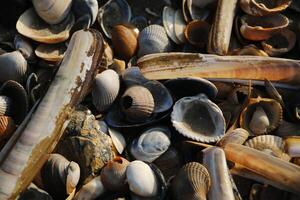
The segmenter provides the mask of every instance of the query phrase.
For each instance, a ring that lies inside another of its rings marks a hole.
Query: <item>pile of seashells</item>
[[[73,199],[77,200],[98,199],[111,200],[120,199],[147,200],[300,200],[300,75],[299,47],[300,25],[300,1],[295,0],[92,0],[11,0],[0,2],[0,199]]]

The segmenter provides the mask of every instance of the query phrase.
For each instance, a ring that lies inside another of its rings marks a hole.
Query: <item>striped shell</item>
[[[226,133],[218,142],[218,146],[224,146],[229,143],[243,144],[247,139],[249,135],[249,132],[246,130],[242,128],[238,128],[236,129],[235,129]]]
[[[16,126],[13,119],[11,117],[5,116],[0,116],[0,142],[4,139],[9,138],[12,134],[16,128]]]
[[[289,155],[285,153],[284,147],[284,143],[281,137],[276,136],[272,135],[260,135],[262,136],[257,136],[247,141],[244,145],[258,150],[262,151],[266,153],[284,160],[288,161],[291,159]]]
[[[150,25],[141,31],[138,38],[139,48],[138,53],[138,57],[141,57],[145,55],[156,53],[168,52],[172,49],[172,45],[170,40],[163,26],[157,25]]]
[[[206,197],[208,192],[210,188],[211,182],[209,173],[205,167],[199,163],[194,162],[190,162],[190,163],[185,164],[180,170],[173,181],[171,188],[173,199],[178,200],[186,199],[193,200],[206,200]]]
[[[201,94],[198,96],[190,97],[186,97],[182,98],[175,103],[171,116],[171,120],[173,125],[178,132],[183,135],[194,140],[207,143],[214,142],[218,141],[225,133],[225,120],[222,112],[220,108],[214,103],[208,99],[206,95]]]
[[[138,122],[147,120],[152,114],[154,109],[154,100],[152,95],[150,91],[146,88],[142,86],[132,86],[126,90],[121,99],[121,108],[122,112],[125,114],[127,120],[131,122]]]
[[[97,75],[96,74],[95,80],[95,84],[92,91],[93,103],[99,112],[102,112],[108,109],[112,104],[115,100],[119,92],[120,86],[120,82],[118,74],[115,71],[108,69]]]
[[[0,96],[0,115],[11,115],[12,113],[12,105],[13,107],[12,99],[6,96]]]
[[[65,43],[60,43],[56,44],[51,44],[53,45],[47,44],[41,44],[36,48],[35,53],[37,56],[38,57],[42,59],[47,61],[58,62],[62,60],[67,47],[66,47]]]
[[[114,159],[108,162],[106,166],[102,169],[101,174],[101,180],[105,188],[106,188],[112,191],[125,191],[127,188],[128,187],[125,181],[126,179],[126,171],[128,164],[129,166],[129,161],[121,157],[115,157]]]

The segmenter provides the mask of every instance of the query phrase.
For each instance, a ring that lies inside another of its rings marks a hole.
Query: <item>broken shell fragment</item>
[[[95,77],[95,84],[92,91],[93,103],[99,112],[102,112],[108,109],[112,104],[115,100],[119,92],[120,86],[120,82],[118,74],[114,71],[110,69],[108,69],[99,74]]]
[[[88,200],[93,200],[97,198],[103,194],[106,191],[101,180],[100,176],[97,176],[90,181],[84,185],[82,187],[76,194],[74,198],[74,200],[85,200],[90,199]]]
[[[192,21],[188,24],[187,25],[184,32],[185,36],[185,37],[189,43],[196,46],[201,48],[206,46],[206,41],[207,43],[210,27],[210,26],[207,22],[199,20],[195,20],[193,21]]]
[[[218,141],[225,133],[225,120],[222,113],[221,109],[214,103],[208,99],[206,95],[201,94],[198,96],[190,97],[186,97],[182,98],[175,103],[171,116],[171,120],[173,125],[178,132],[183,135],[194,140],[207,143],[214,142]]]
[[[179,200],[183,199],[198,200],[206,200],[207,198],[208,191],[210,190],[211,182],[210,175],[208,171],[204,166],[199,163],[193,162],[189,162],[183,166],[177,174],[171,186],[172,195],[174,199]]]
[[[98,1],[96,0],[73,0],[72,5],[72,12],[74,13],[77,20],[75,26],[77,30],[80,29],[87,29],[91,27],[94,23],[96,20],[98,12]]]
[[[65,52],[67,48],[65,44],[66,43],[59,43],[57,44],[41,44],[36,48],[35,53],[37,56],[38,57],[47,61],[56,62],[58,62],[62,60],[64,56]]]
[[[114,146],[120,155],[121,153],[122,155],[122,153],[126,146],[126,142],[124,136],[119,132],[111,128],[108,128],[108,132],[111,138],[114,145]]]
[[[284,140],[285,144],[285,151],[292,157],[300,157],[300,137],[295,136],[293,137],[289,137]]]
[[[229,131],[218,141],[217,145],[222,147],[228,144],[229,143],[243,144],[247,139],[249,135],[249,132],[246,130],[242,128],[238,128],[231,131]]]
[[[15,130],[16,128],[16,126],[13,119],[11,117],[5,116],[0,116],[0,142],[1,142],[5,139],[10,137]]]
[[[248,55],[259,56],[263,56],[268,57],[268,54],[264,51],[258,48],[254,45],[248,45],[246,46],[242,47],[244,48],[235,49],[231,52],[228,54],[233,55]]]
[[[73,25],[75,20],[73,15],[69,15],[65,20],[58,24],[51,26],[43,21],[39,17],[35,12],[33,8],[31,8],[27,10],[20,16],[18,22],[17,20],[16,28],[19,33],[29,38],[38,42],[44,43],[48,43],[50,44],[62,42],[68,39],[70,34],[70,29],[71,29]]]

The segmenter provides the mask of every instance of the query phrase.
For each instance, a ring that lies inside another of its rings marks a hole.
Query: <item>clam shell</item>
[[[204,47],[205,46],[208,39],[209,32],[210,28],[210,26],[207,22],[199,20],[195,20],[187,24],[187,25],[184,32],[185,36],[185,37],[190,44],[200,47]]]
[[[288,154],[292,157],[300,157],[300,137],[294,136],[296,137],[289,137],[285,139],[285,149]]]
[[[97,176],[90,181],[84,185],[82,187],[76,194],[74,198],[74,200],[85,200],[90,199],[88,200],[93,200],[97,198],[104,193],[106,189],[105,189],[101,180],[100,176]]]
[[[113,129],[109,128],[108,127],[108,132],[111,138],[113,143],[119,154],[123,154],[122,153],[126,146],[126,142],[124,136],[119,132]]]
[[[188,7],[188,4],[187,0],[182,0],[182,10],[183,16],[185,21],[188,22],[192,20],[191,17]]]
[[[12,108],[13,106],[12,99],[6,96],[0,96],[0,115],[11,115],[12,113]]]
[[[63,21],[67,16],[68,15],[71,8],[72,2],[72,0],[59,1],[55,0],[32,0],[33,5],[37,13],[43,20],[49,24],[57,24]]]
[[[199,163],[194,162],[190,162],[190,163],[185,164],[180,170],[173,181],[171,188],[173,198],[177,200],[187,199],[192,200],[204,200],[208,199],[206,197],[211,185],[211,181],[209,173],[205,167]]]
[[[118,24],[129,23],[131,18],[131,9],[126,0],[109,0],[106,4],[99,9],[98,16],[98,21],[105,35],[109,38],[111,38],[111,28]]]
[[[175,10],[173,8],[166,6],[165,6],[163,10],[163,15],[162,19],[164,28],[167,34],[176,44],[180,44],[181,43],[178,39],[175,34],[175,28],[174,30],[175,24]]]
[[[68,39],[69,38],[70,30],[72,27],[74,23],[74,17],[73,15],[69,15],[66,19],[59,24],[58,24],[51,26],[42,21],[35,12],[33,8],[29,8],[31,9],[26,10],[19,18],[16,25],[16,28],[19,33],[29,38],[38,42],[45,43],[49,43],[49,44],[62,42]]]
[[[231,131],[229,131],[219,140],[217,144],[222,147],[228,144],[229,143],[243,144],[247,139],[249,135],[249,132],[247,130],[240,128],[238,128]]]
[[[289,6],[292,1],[293,0],[263,0],[265,1],[257,0],[241,0],[240,3],[240,5],[244,12],[248,13],[249,15],[258,16],[272,15],[273,14],[278,13],[284,10]]]
[[[296,35],[294,32],[287,29],[276,34],[271,36],[270,38],[265,41],[264,41],[261,43],[264,50],[268,55],[273,56],[279,56],[290,51],[292,49],[293,49],[296,43]]]
[[[131,162],[127,167],[126,173],[127,181],[128,182],[130,191],[131,191],[136,194],[143,197],[152,197],[157,195],[158,189],[158,184],[156,176],[152,169],[145,163],[141,161],[136,160],[136,161]]]
[[[289,24],[289,19],[283,15],[279,14],[274,15],[261,17],[257,17],[248,15],[245,15],[241,17],[241,24],[240,31],[243,37],[249,40],[254,41],[260,41],[269,39],[273,34],[280,32],[285,29],[286,29]]]
[[[97,75],[96,74],[95,80],[95,84],[92,91],[93,103],[99,112],[102,112],[108,109],[112,104],[115,100],[118,94],[120,87],[120,82],[118,74],[115,71],[108,69]]]
[[[218,106],[211,101],[204,94],[200,94],[202,95],[191,97],[185,97],[177,101],[173,107],[173,111],[171,115],[171,120],[173,125],[178,132],[183,135],[194,140],[207,143],[214,142],[218,140],[224,135],[225,131],[225,120],[223,116],[222,112]]]
[[[240,123],[241,127],[245,129],[252,135],[266,134],[270,133],[276,129],[278,128],[282,121],[282,117],[283,111],[281,105],[276,101],[272,99],[262,98],[251,98],[247,107],[242,111],[240,119]]]
[[[180,40],[180,43],[185,43],[186,41],[186,39],[184,35],[184,30],[186,26],[186,24],[184,20],[183,15],[181,11],[182,10],[177,10],[175,11],[174,28],[174,32],[176,37],[179,42]]]
[[[7,138],[8,138],[12,135],[16,128],[16,126],[13,119],[11,117],[5,116],[0,116],[0,141],[2,141]]]
[[[25,78],[25,77],[27,70],[27,62],[23,56],[19,51],[13,51],[15,52],[5,53],[1,55],[0,56],[0,82],[2,82],[2,83],[9,80],[14,80],[20,82],[22,82]]]
[[[205,7],[209,4],[215,1],[216,0],[207,0],[199,2],[200,1],[192,0],[187,0],[186,2],[188,11],[190,15],[192,20],[206,20],[210,13],[210,9],[206,8]]]
[[[263,56],[268,57],[268,54],[264,51],[258,48],[254,45],[248,45],[241,48],[235,49],[228,54],[233,55],[248,55],[259,56]]]
[[[147,120],[152,114],[154,109],[154,101],[153,97],[151,93],[147,88],[140,86],[133,86],[129,88],[125,91],[125,92],[121,98],[121,109],[122,111],[125,115],[128,121],[134,122],[138,122]]]
[[[20,35],[16,35],[14,39],[14,43],[15,49],[16,49],[21,52],[24,58],[28,60],[33,60],[35,55],[34,54],[33,48],[32,46],[27,39],[26,39]]]
[[[257,136],[247,141],[244,145],[258,150],[262,151],[266,153],[284,160],[288,161],[291,159],[284,151],[284,143],[282,139],[280,137],[272,135],[263,135],[261,136]]]
[[[115,157],[114,159],[108,162],[106,166],[102,169],[101,174],[101,180],[105,188],[112,191],[126,191],[126,190],[128,186],[125,181],[126,179],[126,171],[128,164],[129,166],[129,161],[121,157]]]
[[[138,57],[141,57],[148,54],[158,53],[167,52],[171,50],[172,49],[172,45],[170,40],[165,30],[162,26],[158,25],[150,25],[141,31],[138,38],[139,48],[138,53]]]
[[[78,29],[84,29],[88,28],[93,25],[96,20],[98,13],[98,1],[96,0],[73,0],[72,11],[77,19],[76,25],[75,26],[82,22],[85,23]]]
[[[152,162],[160,156],[165,152],[167,151],[171,143],[170,138],[170,131],[168,128],[164,127],[153,127],[155,128],[151,128],[143,133],[140,137],[134,140],[130,148],[130,151],[133,156],[138,160],[140,160],[148,162]]]
[[[67,48],[65,44],[66,43],[60,43],[56,44],[41,44],[36,48],[35,53],[37,56],[38,57],[47,61],[58,62],[62,60],[64,56],[65,52]]]

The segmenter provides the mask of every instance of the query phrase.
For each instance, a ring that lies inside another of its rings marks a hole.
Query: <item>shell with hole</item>
[[[300,157],[300,137],[295,136],[293,137],[288,137],[284,140],[285,144],[285,149],[288,154],[292,157]]]
[[[272,132],[276,129],[278,128],[282,121],[283,116],[283,111],[281,105],[275,100],[266,98],[262,98],[258,97],[259,98],[250,98],[249,102],[245,109],[242,112],[240,118],[240,126],[245,129],[252,135],[256,135],[267,134]]]
[[[163,127],[157,126],[159,127],[154,127],[147,130],[144,133],[134,140],[130,148],[131,153],[136,159],[149,162],[152,162],[159,157],[165,152],[167,151],[171,143],[170,138],[171,134],[169,129],[167,127]]]
[[[243,144],[247,139],[249,135],[249,132],[246,130],[242,128],[238,128],[227,132],[217,143],[217,145],[222,147],[228,144],[229,143]]]
[[[99,112],[102,112],[108,109],[112,104],[115,100],[119,92],[120,86],[120,80],[118,74],[114,71],[110,69],[108,69],[97,75],[96,74],[95,80],[95,84],[92,90],[93,103]]]
[[[202,94],[192,97],[186,97],[182,98],[175,103],[171,116],[171,120],[173,125],[178,132],[183,135],[194,140],[207,143],[214,142],[218,141],[225,133],[225,120],[222,112],[220,108],[214,103],[208,99],[206,95]]]
[[[254,16],[260,16],[271,15],[283,11],[287,8],[288,8],[292,0],[248,0],[241,0],[240,3],[240,5],[244,12]]]
[[[171,188],[171,193],[174,199],[177,200],[185,199],[196,200],[206,200],[208,192],[210,189],[211,184],[211,180],[210,175],[208,171],[204,166],[199,163],[193,162],[189,162],[183,166],[177,174],[172,183]]]
[[[105,188],[111,191],[120,192],[124,191],[128,188],[128,184],[126,182],[126,171],[128,164],[129,166],[129,161],[124,158],[120,157],[115,157],[114,159],[108,162],[106,166],[102,169],[101,174],[101,180]]]

